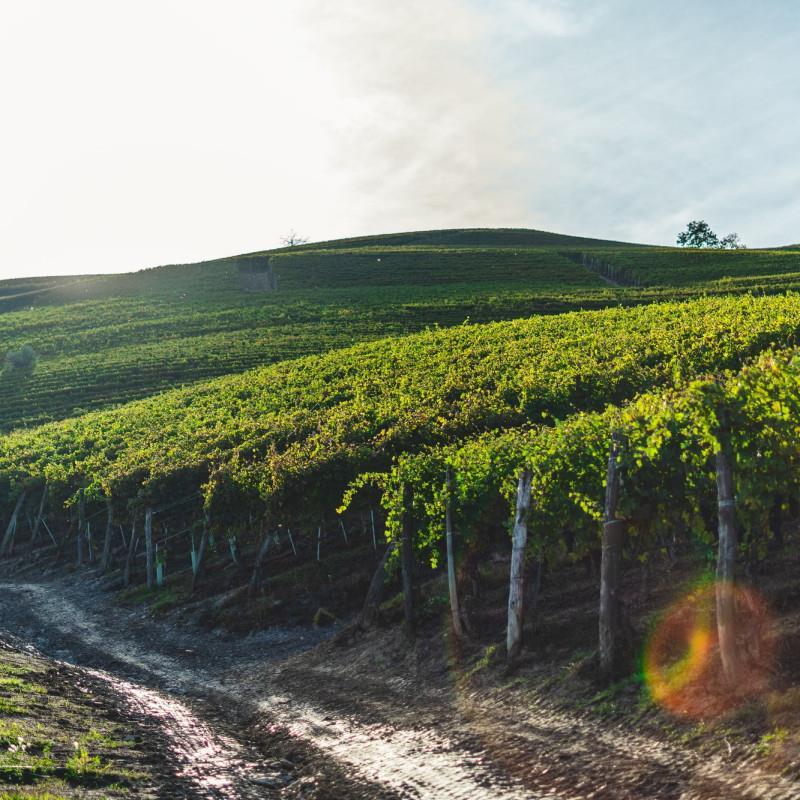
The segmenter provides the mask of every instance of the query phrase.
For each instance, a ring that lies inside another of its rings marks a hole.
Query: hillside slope
[[[20,479],[51,482],[54,501],[84,487],[99,500],[104,493],[118,500],[166,502],[204,489],[208,504],[221,504],[224,514],[239,513],[251,500],[257,507],[286,505],[288,512],[315,515],[334,508],[348,479],[362,469],[380,465],[400,453],[479,431],[553,418],[622,401],[651,386],[712,369],[738,366],[744,358],[772,345],[794,344],[800,331],[800,296],[767,298],[727,298],[533,318],[504,323],[465,326],[375,342],[230,376],[132,403],[115,410],[90,414],[0,438],[0,475],[13,495]]]
[[[35,366],[14,370],[6,364],[0,384],[0,430],[35,425],[118,404],[205,379],[393,335],[412,333],[429,327],[506,320],[527,316],[735,292],[780,292],[800,286],[800,254],[789,252],[702,253],[631,246],[532,231],[497,230],[461,231],[456,230],[371,237],[280,250],[196,264],[162,267],[129,274],[33,279],[0,282],[0,353],[14,353],[27,345],[39,356]],[[277,292],[252,291],[243,271],[250,263],[263,266],[267,257],[277,283]],[[583,258],[587,253],[619,270],[621,281],[585,265]]]

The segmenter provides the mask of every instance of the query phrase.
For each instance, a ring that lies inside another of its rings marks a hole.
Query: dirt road
[[[426,657],[441,665],[441,680],[421,684],[412,673],[371,674],[365,647],[336,652],[328,643],[319,654],[301,655],[325,638],[320,632],[304,629],[267,631],[244,639],[213,635],[185,626],[155,621],[139,612],[112,608],[97,587],[62,580],[48,583],[0,583],[1,625],[51,656],[86,667],[124,702],[159,720],[171,744],[178,777],[190,781],[197,798],[326,797],[473,799],[564,798],[569,800],[655,798],[713,800],[800,799],[798,784],[761,772],[752,761],[705,757],[683,747],[552,710],[544,702],[510,708],[506,694],[469,691],[451,675],[452,653],[427,653]],[[270,749],[277,740],[284,749]]]

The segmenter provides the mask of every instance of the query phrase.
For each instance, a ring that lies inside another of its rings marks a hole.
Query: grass
[[[139,782],[148,776],[130,767],[136,760],[135,745],[130,739],[124,723],[106,719],[101,705],[96,702],[91,690],[75,686],[75,676],[62,674],[37,658],[10,650],[0,651],[0,692],[3,703],[16,705],[14,718],[0,719],[0,798],[67,798],[87,796],[84,791],[101,787],[106,798],[129,796]],[[0,709],[0,713],[8,714],[8,710]]]

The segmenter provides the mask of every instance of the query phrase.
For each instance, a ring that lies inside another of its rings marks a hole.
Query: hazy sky
[[[751,247],[800,241],[800,4],[794,0],[408,0],[262,0],[255,2],[184,0],[48,0],[0,0],[0,273],[4,276],[126,270],[273,247],[291,227],[315,240],[384,231],[467,226],[515,226],[668,244],[690,218],[706,218],[720,234],[736,230]]]

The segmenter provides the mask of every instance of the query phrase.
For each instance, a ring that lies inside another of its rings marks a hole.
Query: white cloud
[[[482,0],[473,0],[478,8],[482,9],[486,17],[493,22],[498,33],[503,36],[521,39],[533,37],[572,37],[582,35],[588,31],[604,10],[603,4],[596,3],[592,5],[571,0],[493,0],[489,2]]]

